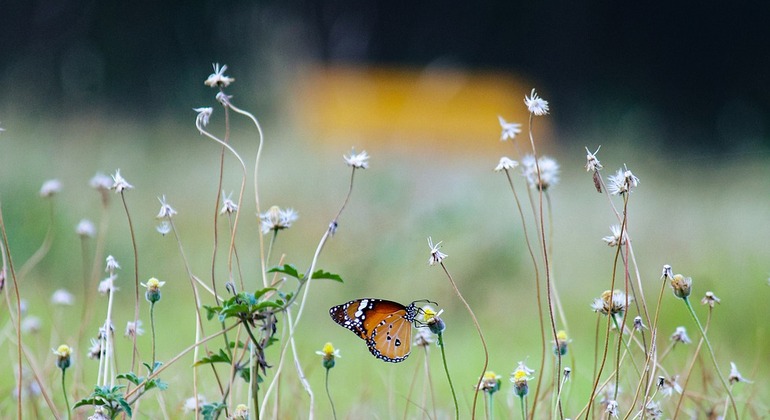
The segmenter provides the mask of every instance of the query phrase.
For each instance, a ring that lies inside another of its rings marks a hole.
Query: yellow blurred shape
[[[298,116],[314,138],[348,147],[352,144],[368,150],[406,148],[440,147],[463,151],[486,145],[493,146],[500,136],[499,114],[508,121],[522,123],[524,130],[529,116],[522,99],[531,89],[511,74],[499,72],[472,72],[453,69],[437,68],[411,69],[337,65],[313,68],[302,74],[302,80],[295,84]]]

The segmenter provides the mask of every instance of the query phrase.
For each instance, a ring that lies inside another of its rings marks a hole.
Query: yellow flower
[[[69,367],[71,363],[71,356],[72,350],[67,344],[62,344],[56,349],[52,351],[57,357],[56,363],[59,368],[63,370]]]
[[[322,361],[322,365],[327,369],[333,368],[335,364],[335,359],[341,357],[339,353],[339,349],[334,348],[331,342],[327,342],[324,346],[321,351],[316,351],[316,354],[323,356]]]

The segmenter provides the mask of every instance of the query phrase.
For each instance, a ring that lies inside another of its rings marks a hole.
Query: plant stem
[[[333,414],[333,418],[336,420],[337,419],[335,406],[331,397],[329,389],[329,373],[330,369],[326,368],[325,385],[326,391],[332,410]]]
[[[438,345],[441,350],[443,366],[447,376],[448,381],[452,395],[455,408],[455,418],[459,420],[459,407],[454,387],[449,373],[446,359],[444,343],[443,338],[443,333],[439,331],[438,336]]]
[[[71,410],[69,401],[66,390],[65,379],[66,369],[62,369],[62,390],[66,405],[67,409],[67,417],[69,420],[70,416]]]
[[[726,392],[736,420],[740,418],[738,414],[737,406],[734,399],[731,391],[719,367],[711,344],[700,322],[693,309],[688,297],[684,297],[682,298],[691,316],[696,323],[704,341],[705,341],[710,354],[712,363],[717,374]]]
[[[152,338],[152,363],[151,365],[153,369],[155,368],[156,356],[156,338],[154,318],[154,308],[155,302],[151,302],[150,311],[150,318]]]
[[[521,406],[521,412],[522,418],[523,420],[527,420],[527,416],[524,399],[524,396],[520,396]]]

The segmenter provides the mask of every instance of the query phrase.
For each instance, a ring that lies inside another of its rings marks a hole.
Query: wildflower
[[[88,359],[100,359],[102,352],[101,341],[93,338],[91,338],[90,341],[91,345],[88,350],[87,355]]]
[[[229,107],[231,104],[230,100],[232,97],[232,95],[228,95],[223,92],[219,91],[221,92],[217,93],[215,97],[218,102],[224,107]]]
[[[563,356],[567,354],[568,348],[568,343],[572,341],[569,339],[567,333],[563,330],[559,330],[556,335],[556,340],[553,349],[554,353],[558,356]]]
[[[224,190],[222,194],[223,196],[223,206],[221,210],[220,209],[220,214],[226,214],[224,213],[230,214],[235,213],[238,209],[238,205],[232,201],[231,196],[232,198],[232,191],[229,195],[225,195]]]
[[[627,308],[632,298],[619,290],[612,291],[607,290],[602,293],[601,297],[594,300],[592,307],[595,312],[599,312],[605,315],[622,315]]]
[[[428,331],[424,329],[418,329],[415,336],[414,345],[421,347],[426,347],[433,343],[434,339]]]
[[[233,420],[248,420],[249,418],[249,410],[247,405],[243,404],[238,404],[233,412],[232,416],[230,418]]]
[[[533,88],[531,92],[530,96],[526,96],[524,101],[530,113],[536,116],[541,116],[545,115],[549,113],[549,106],[547,101],[538,96],[534,88]]]
[[[156,227],[156,231],[162,235],[164,236],[171,232],[172,228],[172,225],[166,220],[162,220]]]
[[[41,329],[42,324],[41,319],[33,315],[24,317],[21,323],[21,331],[24,333],[34,334],[38,333]]]
[[[82,238],[86,238],[87,237],[92,238],[96,235],[96,230],[93,224],[90,220],[86,219],[81,219],[76,228],[76,234]]]
[[[51,298],[51,303],[55,305],[70,306],[74,304],[74,297],[71,293],[64,289],[57,289],[53,294]]]
[[[98,286],[98,292],[103,295],[112,292],[119,290],[115,285],[114,282],[116,280],[116,276],[110,276],[100,282]]]
[[[136,322],[132,321],[128,321],[125,328],[124,335],[125,337],[129,337],[140,336],[144,334],[144,330],[142,328],[142,320],[136,320]]]
[[[213,112],[213,108],[209,107],[201,107],[199,108],[193,108],[194,111],[198,113],[196,117],[196,128],[198,128],[199,132],[203,133],[203,127],[208,126],[210,118]]]
[[[339,349],[335,349],[331,343],[328,341],[320,351],[316,351],[316,354],[322,356],[322,366],[328,370],[335,366],[335,359],[341,357],[339,353]]]
[[[639,182],[638,177],[634,176],[632,172],[626,169],[626,171],[622,168],[617,171],[615,175],[610,175],[608,178],[608,184],[607,188],[609,193],[613,195],[622,195],[630,193],[631,189],[637,187]]]
[[[89,185],[93,188],[101,191],[105,191],[111,189],[113,181],[111,180],[109,176],[105,175],[102,173],[97,173],[89,180]]]
[[[526,366],[523,361],[520,361],[517,367],[511,375],[511,381],[514,385],[514,393],[518,396],[522,398],[527,395],[528,391],[528,381],[534,379],[534,378],[530,376],[534,371]]]
[[[752,383],[752,381],[748,380],[742,376],[738,370],[736,365],[734,362],[730,362],[731,368],[728,379],[729,384],[733,384],[737,382],[741,382]]]
[[[446,328],[446,324],[440,316],[443,312],[443,310],[436,312],[431,306],[426,306],[422,308],[421,312],[423,316],[424,323],[433,334],[439,334],[443,332]]]
[[[434,245],[431,237],[428,238],[428,243],[430,250],[430,257],[428,261],[429,265],[433,265],[437,263],[441,264],[448,255],[442,253],[439,249],[442,242],[439,242]]]
[[[60,192],[62,187],[61,182],[57,179],[52,179],[44,182],[39,192],[39,195],[44,198],[49,198],[56,194]]]
[[[675,342],[675,343],[680,342],[684,344],[690,344],[691,340],[687,334],[685,327],[681,326],[680,326],[675,329],[675,331],[671,336],[671,340]]]
[[[278,232],[276,231],[290,228],[292,224],[298,217],[296,212],[292,208],[282,209],[277,206],[272,206],[268,211],[260,215],[261,225],[261,230],[264,235],[272,231]]]
[[[106,270],[104,271],[113,271],[121,268],[117,261],[116,260],[112,255],[109,255],[106,259]]]
[[[596,172],[604,168],[599,161],[596,156],[601,146],[599,146],[595,152],[591,153],[589,149],[585,146],[586,152],[586,162],[587,160],[586,167],[587,172]]]
[[[643,324],[643,321],[641,316],[636,316],[633,321],[633,328],[637,330],[648,329],[646,325]]]
[[[671,280],[671,285],[673,292],[675,296],[682,299],[686,298],[690,295],[691,291],[692,279],[684,276],[680,274],[675,274]]]
[[[356,154],[354,150],[352,150],[349,156],[342,155],[347,165],[355,168],[368,169],[368,162],[369,156],[365,150],[360,153]]]
[[[177,211],[170,206],[166,201],[165,195],[158,198],[161,205],[158,215],[155,217],[158,219],[172,218],[173,216],[177,214]]]
[[[491,395],[500,390],[501,382],[501,376],[496,374],[492,371],[486,371],[483,376],[481,383],[479,385],[479,390],[487,393]]]
[[[227,65],[220,66],[219,63],[213,63],[214,73],[210,74],[204,83],[206,86],[213,87],[228,87],[230,83],[234,82],[236,80],[223,74],[227,69]]]
[[[61,344],[58,348],[53,350],[53,352],[57,357],[56,366],[63,370],[67,369],[71,363],[71,357],[72,349],[65,344]]]
[[[651,401],[646,404],[644,412],[647,417],[654,420],[660,419],[663,415],[663,411],[660,409],[659,404],[653,401]]]
[[[663,266],[663,267],[661,279],[672,279],[673,277],[672,267],[667,264]]]
[[[715,296],[713,292],[709,291],[707,291],[701,301],[701,303],[705,305],[709,305],[712,308],[721,301],[718,297]]]
[[[115,190],[117,193],[121,193],[125,190],[135,188],[130,184],[122,177],[120,173],[120,169],[117,169],[115,173],[112,177],[114,182],[111,188]]]
[[[502,157],[499,162],[495,169],[496,172],[499,172],[503,170],[509,170],[513,169],[519,165],[519,163],[507,157]]]
[[[507,122],[500,116],[498,116],[499,122],[502,129],[500,141],[504,141],[509,139],[512,140],[516,137],[517,134],[521,133],[521,124],[515,123],[511,123]]]
[[[185,400],[183,407],[183,410],[187,413],[196,411],[196,406],[199,407],[208,403],[206,399],[203,395],[199,395],[196,397],[190,397]]]
[[[610,416],[617,418],[619,414],[618,404],[616,400],[611,400],[607,402],[607,406],[605,412]]]
[[[521,160],[522,168],[522,174],[525,178],[530,188],[537,189],[544,191],[555,185],[559,182],[559,165],[555,160],[546,156],[539,157],[536,162],[534,155],[527,155]]]
[[[620,245],[625,245],[627,241],[627,236],[625,230],[623,230],[621,239],[621,227],[618,225],[612,225],[610,227],[612,235],[603,237],[602,240],[606,242],[608,246],[613,247]]]
[[[661,377],[659,377],[659,386],[661,393],[666,396],[670,397],[675,392],[681,394],[683,390],[681,386],[677,382],[678,378],[678,374],[669,378]],[[661,378],[664,380],[660,381]]]
[[[146,300],[152,303],[158,302],[161,298],[161,294],[160,289],[165,283],[164,281],[160,281],[156,278],[152,277],[146,283],[139,283],[148,290],[145,293]]]

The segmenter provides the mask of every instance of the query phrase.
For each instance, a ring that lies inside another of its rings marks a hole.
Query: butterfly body
[[[361,338],[366,341],[369,351],[376,357],[387,362],[397,363],[403,361],[409,356],[411,344],[411,330],[416,317],[422,311],[413,302],[406,306],[393,301],[371,298],[362,298],[332,307],[330,311],[330,316],[335,322],[351,331]]]

